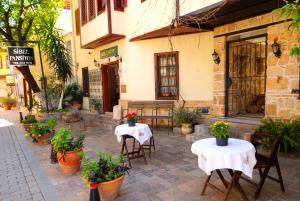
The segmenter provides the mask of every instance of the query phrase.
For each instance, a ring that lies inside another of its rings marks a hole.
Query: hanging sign
[[[100,58],[102,59],[118,55],[118,46],[113,46],[115,47],[111,47],[103,50],[100,50]]]
[[[8,47],[8,56],[9,64],[12,65],[16,66],[31,65],[35,65],[34,50],[33,48],[16,46],[14,47]]]

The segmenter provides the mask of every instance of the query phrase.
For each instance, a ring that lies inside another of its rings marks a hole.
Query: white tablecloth
[[[152,135],[152,133],[148,125],[147,124],[137,123],[136,122],[136,126],[132,127],[129,127],[128,124],[126,124],[118,125],[115,129],[115,135],[117,135],[118,141],[121,142],[122,136],[123,135],[129,135],[135,138],[141,145],[146,141],[150,139]]]
[[[216,146],[216,138],[208,138],[201,140],[197,141],[192,144],[191,149],[192,153],[198,155],[198,163],[199,167],[209,175],[213,170],[220,169],[228,169],[237,170],[242,172],[246,175],[252,178],[253,167],[255,166],[256,162],[255,153],[255,149],[253,145],[249,142],[244,140],[229,138],[228,145],[226,146]]]

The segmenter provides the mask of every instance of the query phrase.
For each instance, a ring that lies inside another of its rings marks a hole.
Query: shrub
[[[78,102],[82,103],[83,99],[83,93],[80,86],[76,83],[74,83],[69,85],[68,85],[65,90],[64,97],[64,103],[67,104],[68,104],[74,101],[78,101]]]
[[[295,150],[298,151],[300,150],[300,120],[288,120],[278,119],[272,120],[274,119],[266,118],[268,119],[263,119],[259,128],[258,131],[263,133],[282,137],[282,141],[279,146],[279,151],[282,152],[287,152]]]
[[[2,98],[2,104],[4,105],[8,105],[12,106],[16,105],[16,99],[14,99],[9,97],[6,97]]]
[[[175,125],[180,126],[185,123],[197,124],[199,121],[201,117],[201,113],[200,112],[196,110],[192,110],[192,111],[187,108],[180,107],[180,108],[174,110],[173,115]]]
[[[230,127],[229,123],[222,121],[218,121],[214,123],[211,127],[211,131],[212,135],[216,137],[217,138],[228,138],[230,133]]]
[[[84,180],[89,182],[90,180],[89,176],[91,171],[93,171],[97,173],[97,177],[98,177],[96,182],[99,183],[104,182],[111,181],[120,177],[125,174],[125,173],[128,169],[126,165],[124,164],[125,158],[121,153],[118,158],[113,158],[112,154],[106,153],[99,153],[98,156],[97,160],[91,160],[89,156],[86,154],[84,154],[83,161],[83,171],[82,173]]]
[[[26,116],[25,117],[22,121],[23,124],[30,124],[35,123],[38,121],[36,120],[34,115],[28,115]]]
[[[85,136],[82,134],[77,135],[79,136],[73,137],[71,132],[69,129],[65,128],[61,128],[55,135],[52,139],[51,142],[53,146],[54,151],[57,152],[62,152],[62,153],[70,151],[80,150],[83,146],[83,143]]]

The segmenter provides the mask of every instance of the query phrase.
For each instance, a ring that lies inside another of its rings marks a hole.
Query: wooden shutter
[[[82,79],[83,93],[85,97],[89,97],[89,78],[88,71],[88,67],[84,67],[86,68],[82,68]]]
[[[105,0],[97,0],[97,13],[98,15],[105,11]]]
[[[88,5],[89,17],[89,21],[95,18],[96,14],[95,4],[95,0],[88,0]]]
[[[80,6],[81,10],[81,25],[83,25],[87,23],[87,0],[81,0],[81,8]]]
[[[75,11],[75,20],[76,30],[76,34],[77,36],[80,35],[80,13],[78,7]]]

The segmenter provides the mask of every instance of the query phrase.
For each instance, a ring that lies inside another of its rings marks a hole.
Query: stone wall
[[[267,74],[266,89],[266,99],[265,114],[267,117],[278,118],[278,117],[285,118],[300,117],[300,101],[296,99],[298,95],[290,93],[292,89],[298,89],[299,81],[299,60],[296,58],[288,55],[288,50],[292,48],[296,43],[296,39],[300,37],[300,33],[292,33],[288,31],[288,22],[284,22],[273,25],[267,26],[268,42]],[[269,13],[233,23],[214,28],[214,35],[216,36],[214,40],[214,48],[219,55],[221,60],[220,64],[216,64],[214,67],[213,102],[213,114],[217,116],[225,116],[225,77],[226,65],[226,41],[228,40],[227,36],[222,36],[222,34],[231,33],[274,23],[282,21],[276,13]],[[281,46],[282,54],[280,58],[275,57],[272,52],[271,43],[272,45],[276,37]]]

